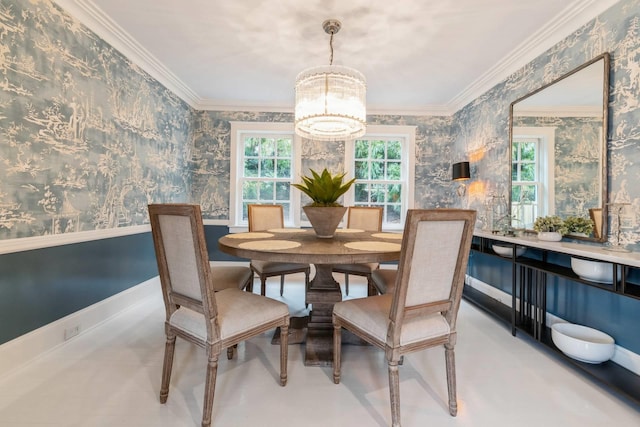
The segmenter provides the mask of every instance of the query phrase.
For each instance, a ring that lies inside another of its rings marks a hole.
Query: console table
[[[466,285],[463,295],[466,300],[509,324],[514,337],[519,330],[532,340],[589,376],[636,405],[640,404],[640,376],[611,361],[596,365],[580,362],[566,356],[558,350],[552,342],[550,329],[546,324],[547,280],[551,275],[618,294],[629,298],[640,299],[640,284],[628,280],[628,268],[640,268],[640,253],[635,252],[624,253],[604,250],[602,246],[582,243],[540,241],[533,237],[515,237],[498,235],[478,230],[474,232],[472,251],[498,257],[511,264],[511,306],[502,303]],[[603,284],[582,279],[575,274],[571,268],[552,262],[554,253],[567,255],[595,261],[608,262],[613,265],[613,284]],[[493,243],[512,247],[512,257],[506,257],[496,254],[492,248]],[[537,257],[516,256],[516,246],[522,246],[536,250]],[[620,277],[616,276],[620,265]]]

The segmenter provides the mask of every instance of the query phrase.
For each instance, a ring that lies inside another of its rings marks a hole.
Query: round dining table
[[[335,264],[369,263],[399,260],[401,247],[402,233],[372,232],[346,228],[337,230],[333,238],[318,238],[312,229],[283,228],[257,232],[235,233],[222,236],[218,242],[220,250],[228,254],[243,258],[279,262],[309,263],[315,265],[315,274],[306,291],[306,303],[311,305],[311,310],[309,315],[305,345],[305,366],[326,366],[332,364],[333,343],[332,338],[333,331],[332,316],[334,304],[342,300],[342,293],[338,282],[333,279],[332,269]]]

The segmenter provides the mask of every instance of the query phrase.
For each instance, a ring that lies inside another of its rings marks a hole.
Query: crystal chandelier
[[[352,68],[333,65],[333,36],[341,29],[341,23],[336,20],[326,20],[322,25],[326,33],[330,35],[330,47],[331,53],[329,66],[314,67],[303,71],[296,77],[295,92],[295,130],[297,134],[307,139],[320,140],[344,140],[358,138],[366,133],[366,81],[363,74]]]

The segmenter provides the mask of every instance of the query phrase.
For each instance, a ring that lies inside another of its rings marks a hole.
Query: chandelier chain
[[[332,65],[333,63],[334,52],[333,45],[333,38],[334,34],[333,30],[330,34],[330,64],[328,65]]]

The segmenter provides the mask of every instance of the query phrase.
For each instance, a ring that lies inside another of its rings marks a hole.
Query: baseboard
[[[483,293],[509,307],[511,307],[512,299],[511,295],[497,288],[468,275],[467,274],[465,283],[469,286]],[[617,364],[634,373],[640,376],[640,355],[616,344],[614,354],[611,360]],[[552,325],[558,322],[566,322],[566,320],[546,312],[546,325]]]
[[[0,346],[0,380],[6,375],[22,368],[45,354],[77,336],[82,334],[109,320],[118,314],[144,301],[149,297],[160,292],[160,282],[157,276],[122,292],[28,333],[1,345]],[[72,337],[65,340],[65,334],[77,327],[77,333]]]

